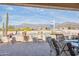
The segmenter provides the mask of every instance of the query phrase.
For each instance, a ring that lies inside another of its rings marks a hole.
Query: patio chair
[[[76,55],[74,49],[74,48],[71,43],[72,42],[67,42],[69,43],[66,43],[62,49],[61,53],[62,55],[62,51],[63,53],[64,51],[67,56],[68,54],[69,53],[69,55],[74,56]],[[65,48],[66,46],[66,50]],[[67,51],[68,53],[66,53]]]
[[[60,52],[59,47],[56,40],[54,38],[48,37],[47,36],[46,40],[49,44],[50,48],[50,56],[52,52],[53,47],[54,48],[56,52],[56,56],[60,55]]]
[[[29,36],[24,36],[24,40],[27,42],[29,40]]]
[[[0,38],[0,43],[4,43],[3,42]]]
[[[58,41],[53,38],[49,37],[47,37],[47,42],[49,43],[50,49],[52,46],[52,49],[50,51],[51,54],[52,52],[53,47],[54,48],[56,52],[56,56],[58,56],[62,55],[63,51],[64,53],[64,54],[68,55],[67,51],[68,52],[69,52],[71,56],[75,55],[74,51],[73,50],[73,46],[72,48],[70,43],[64,44],[62,44],[62,43]],[[64,47],[66,47],[67,45],[68,49]],[[61,44],[63,45],[60,45]]]
[[[29,38],[29,37],[26,32],[22,32],[22,35],[25,41],[28,42]]]
[[[66,44],[62,44],[62,42],[58,41],[53,38],[51,40],[51,45],[53,48],[53,45],[56,52],[56,56],[58,56],[62,55],[63,51],[64,53],[64,54],[68,55],[67,52],[68,51],[69,52],[66,48],[65,50]]]
[[[68,50],[71,56],[75,56],[75,52],[74,51],[71,43],[67,43]]]
[[[58,44],[56,40],[54,39],[51,40],[53,44],[56,51],[56,56],[59,56],[60,54],[60,49]]]
[[[63,44],[60,42],[54,39],[53,38],[50,40],[51,42],[50,42],[51,44],[50,45],[53,47],[54,46],[56,53],[56,56],[58,56],[61,55],[63,51],[66,55],[69,55],[70,54],[71,56],[76,56],[76,54],[74,50],[75,47],[73,47],[73,45],[71,44],[71,42],[68,42],[69,43]],[[61,46],[60,44],[62,44]],[[67,53],[67,52],[69,52]],[[68,54],[68,53],[70,53]]]
[[[51,40],[52,38],[50,37],[46,37],[46,43],[47,41],[50,47],[52,46],[52,41]]]
[[[34,43],[38,42],[37,37],[34,37],[32,38]]]
[[[0,43],[3,43],[2,38],[0,35]]]
[[[14,37],[12,37],[11,43],[14,44],[16,42],[16,38]]]
[[[52,50],[54,46],[53,45],[51,40],[52,38],[50,37],[46,37],[46,41],[49,45],[50,49],[50,55],[52,55]]]

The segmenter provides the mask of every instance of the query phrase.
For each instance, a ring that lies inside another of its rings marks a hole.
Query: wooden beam
[[[3,5],[11,5],[20,6],[31,7],[44,8],[53,9],[51,8],[59,9],[72,10],[78,10],[79,12],[79,3],[5,3],[7,4],[4,3]]]

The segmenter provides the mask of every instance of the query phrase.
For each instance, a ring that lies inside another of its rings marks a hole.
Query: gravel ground
[[[31,42],[29,43],[24,43],[20,42],[18,43],[12,44],[4,43],[0,44],[0,56],[49,56],[50,54],[50,48],[48,44],[49,43],[44,42],[36,43]]]

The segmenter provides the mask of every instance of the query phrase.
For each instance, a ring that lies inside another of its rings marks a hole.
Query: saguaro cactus
[[[5,32],[4,25],[4,21],[3,23],[3,37]]]
[[[7,35],[8,29],[8,14],[7,12],[6,19],[6,26],[5,35]]]

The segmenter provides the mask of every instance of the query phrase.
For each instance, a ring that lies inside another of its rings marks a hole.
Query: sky
[[[9,15],[9,24],[12,25],[16,25],[25,23],[30,24],[49,24],[55,22],[56,23],[71,22],[75,22],[79,23],[79,11],[74,11],[66,10],[52,9],[39,8],[31,7],[16,6],[6,5],[1,5],[0,3],[0,23],[1,25],[4,21],[5,23],[6,17],[7,12]]]

